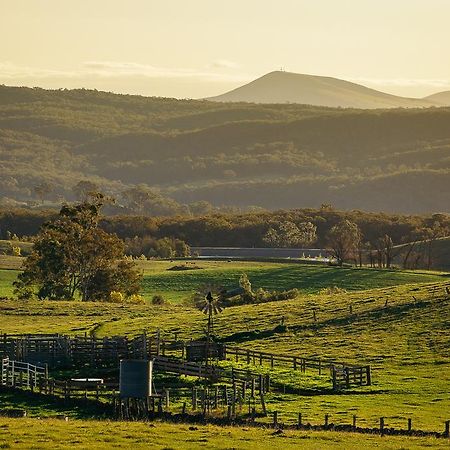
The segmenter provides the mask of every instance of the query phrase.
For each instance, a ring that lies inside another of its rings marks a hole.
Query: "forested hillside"
[[[90,181],[92,185],[117,199],[117,207],[127,212],[168,215],[191,213],[202,199],[214,205],[255,206],[266,208],[318,207],[325,202],[339,208],[413,213],[447,211],[450,201],[450,108],[371,110],[329,108],[292,104],[264,105],[139,97],[84,90],[62,90],[58,91],[0,86],[0,199],[4,205],[22,202],[47,205],[75,198],[80,193],[74,188],[80,180]],[[131,189],[139,184],[139,193]]]

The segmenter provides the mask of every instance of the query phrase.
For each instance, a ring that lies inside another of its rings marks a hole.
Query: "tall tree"
[[[292,247],[309,245],[316,241],[317,237],[316,232],[316,226],[310,222],[303,222],[298,225],[290,221],[286,221],[275,227],[270,227],[263,238],[263,241],[272,247]]]
[[[347,260],[354,255],[362,239],[362,235],[358,225],[346,219],[344,219],[331,228],[327,236],[328,250],[331,256],[335,258],[338,264],[341,265]]]
[[[450,233],[449,229],[441,224],[437,219],[428,227],[423,230],[424,239],[426,244],[427,270],[431,269],[433,262],[433,251],[437,240],[446,236]]]
[[[95,183],[88,180],[80,180],[72,189],[77,200],[82,201],[87,201],[91,195],[95,194],[95,193],[99,192],[99,186]]]
[[[42,203],[43,203],[45,198],[54,188],[54,187],[51,183],[46,181],[42,181],[42,182],[38,184],[33,187],[33,190]]]
[[[138,293],[140,275],[130,263],[120,261],[124,256],[124,244],[116,235],[107,233],[98,227],[101,207],[103,206],[103,196],[99,194],[89,202],[85,201],[74,205],[63,205],[57,218],[44,224],[37,237],[31,254],[24,263],[24,269],[15,283],[16,293],[20,296],[26,296],[35,290],[39,298],[60,299],[73,299],[77,291],[83,300],[107,299],[112,291],[123,292],[126,296]]]

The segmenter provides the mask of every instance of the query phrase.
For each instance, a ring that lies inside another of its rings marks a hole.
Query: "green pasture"
[[[330,381],[327,374],[320,376],[310,369],[304,374],[288,370],[284,367],[250,366],[252,370],[270,374],[272,379],[292,388],[309,391],[308,395],[270,393],[266,400],[269,413],[278,411],[281,422],[294,423],[300,411],[306,423],[323,423],[324,414],[330,414],[330,422],[350,424],[354,413],[360,426],[376,427],[380,417],[385,417],[386,426],[406,428],[408,418],[412,419],[414,428],[443,432],[444,421],[450,419],[450,336],[449,332],[450,302],[444,288],[450,287],[450,279],[443,273],[333,268],[292,264],[272,264],[268,263],[195,261],[202,269],[176,272],[166,270],[179,262],[154,261],[140,263],[144,274],[144,295],[149,300],[154,293],[161,293],[170,301],[161,306],[100,303],[83,303],[79,301],[32,301],[2,300],[0,304],[0,332],[30,333],[34,332],[93,333],[100,336],[147,333],[160,329],[163,336],[172,337],[175,331],[183,339],[202,337],[206,316],[182,301],[202,283],[227,280],[233,286],[241,273],[247,272],[255,288],[277,289],[300,288],[300,295],[293,300],[229,307],[215,318],[215,332],[219,340],[258,350],[309,357],[328,358],[372,366],[372,386],[336,393],[329,390]],[[272,443],[287,448],[305,444],[315,448],[331,448],[338,441],[337,448],[358,448],[362,442],[389,448],[440,447],[444,441],[386,438],[382,442],[373,437],[336,433],[299,433]],[[246,431],[247,441],[240,437],[241,429],[218,429],[217,433],[229,433],[224,448],[257,448],[257,439],[264,439],[266,431]],[[0,296],[10,295],[10,285],[18,271],[2,269],[0,273]],[[334,285],[345,288],[349,292],[336,295],[317,295],[320,289]],[[161,448],[187,448],[166,436],[161,438]],[[100,422],[81,422],[86,430],[97,430]],[[128,432],[134,448],[140,431]],[[204,442],[205,449],[220,442],[212,439]],[[246,363],[240,361],[227,363],[245,369]],[[43,439],[57,431],[52,429],[43,431]],[[27,436],[19,439],[23,448],[27,448]],[[184,426],[174,427],[173,439]],[[13,400],[0,397],[2,403],[13,404]],[[123,436],[119,433],[113,442],[122,442]],[[173,425],[157,424],[157,430]],[[313,308],[316,313],[316,323],[313,318]],[[127,425],[140,427],[145,424]]]
[[[319,379],[315,371],[308,371],[304,374],[287,370],[282,367],[250,367],[254,370],[270,373],[272,379],[292,387],[309,390],[316,385],[317,391],[308,395],[270,394],[267,399],[268,412],[278,411],[282,421],[295,422],[298,412],[302,412],[306,422],[321,423],[326,412],[334,423],[350,423],[355,413],[361,426],[376,426],[380,416],[385,417],[387,426],[405,427],[407,418],[412,418],[415,428],[440,431],[450,411],[450,366],[448,322],[450,315],[450,301],[443,295],[450,282],[442,282],[429,284],[419,283],[332,295],[303,294],[294,300],[230,307],[215,318],[215,331],[219,339],[253,349],[308,357],[331,358],[357,364],[371,364],[373,371],[373,385],[338,394],[329,391],[330,381],[326,374]],[[205,323],[205,316],[183,303],[169,303],[161,306],[96,303],[9,300],[0,302],[1,332],[30,332],[95,333],[100,336],[128,334],[151,333],[157,329],[170,338],[176,331],[182,339],[201,337]],[[316,322],[313,321],[312,307],[316,309]],[[286,326],[285,330],[279,327],[282,318]],[[246,367],[240,360],[238,367]]]
[[[138,261],[137,264],[144,274],[142,294],[148,301],[156,294],[160,294],[167,300],[177,302],[189,298],[194,291],[204,284],[210,283],[230,287],[237,286],[239,278],[242,273],[246,273],[250,279],[254,288],[262,288],[272,290],[283,290],[296,288],[305,293],[315,293],[324,288],[335,286],[352,291],[399,285],[409,283],[417,283],[438,281],[444,279],[448,275],[438,272],[434,273],[393,270],[382,270],[363,268],[341,268],[301,264],[283,263],[277,263],[210,261],[196,260],[192,261]],[[0,256],[0,297],[13,295],[12,282],[17,275],[22,259],[9,256]],[[193,269],[178,271],[167,270],[177,265],[183,265]],[[8,268],[15,269],[8,272]]]
[[[173,424],[158,422],[147,423],[141,422],[118,422],[87,420],[71,420],[67,422],[51,418],[43,419],[32,418],[16,419],[8,419],[0,418],[0,448],[9,449],[68,449],[79,448],[95,450],[117,448],[144,449],[148,448],[165,450],[180,449],[243,449],[247,450],[266,449],[302,449],[311,450],[334,449],[359,450],[363,448],[380,448],[388,450],[433,448],[438,449],[448,448],[448,442],[444,439],[417,437],[384,437],[351,433],[299,431],[288,431],[277,433],[270,429],[258,429],[246,427],[223,427],[199,425]]]

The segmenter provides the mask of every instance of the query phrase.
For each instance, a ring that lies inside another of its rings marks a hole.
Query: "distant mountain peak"
[[[419,107],[442,106],[439,99],[435,100],[429,97],[424,99],[408,98],[393,95],[378,91],[356,83],[332,77],[296,73],[279,70],[275,70],[256,79],[247,84],[221,95],[209,98],[206,100],[221,102],[277,103],[296,103],[320,106],[371,109],[378,108]]]

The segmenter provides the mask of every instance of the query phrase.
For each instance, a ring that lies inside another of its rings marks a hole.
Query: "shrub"
[[[110,301],[114,303],[123,303],[124,298],[122,293],[118,291],[112,291],[109,295],[109,301]]]
[[[347,293],[347,290],[339,287],[337,286],[330,286],[332,287],[327,287],[322,289],[318,292],[320,295],[324,295],[341,294]]]
[[[137,294],[134,294],[126,298],[127,303],[136,304],[145,304],[145,300],[141,295]]]
[[[152,304],[155,305],[163,305],[165,302],[165,300],[163,296],[161,295],[154,295],[152,299]]]

